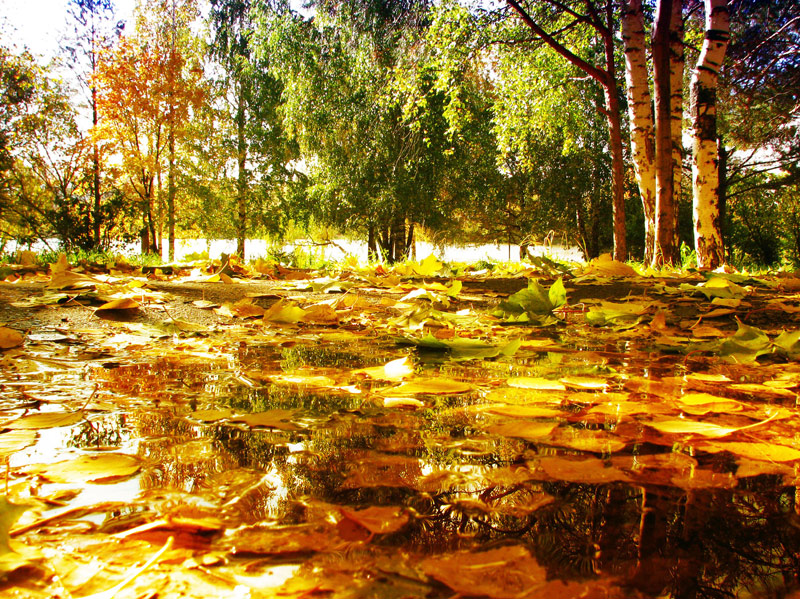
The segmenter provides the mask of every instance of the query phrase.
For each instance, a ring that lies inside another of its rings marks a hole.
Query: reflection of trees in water
[[[180,417],[191,412],[190,400],[206,396],[210,373],[199,368],[185,372],[178,383],[171,378],[169,401],[157,408],[137,410],[126,417],[102,420],[102,427],[76,427],[75,446],[113,445],[131,430],[141,439],[140,454],[149,464],[141,474],[144,489],[175,489],[209,498],[232,521],[251,523],[273,518],[285,524],[302,524],[323,504],[363,507],[374,505],[406,506],[415,517],[399,532],[376,537],[371,543],[427,553],[464,548],[481,549],[505,542],[524,543],[554,577],[614,576],[646,597],[667,594],[680,599],[736,597],[746,587],[757,597],[781,596],[783,589],[797,586],[800,569],[800,519],[794,487],[784,487],[779,476],[763,476],[741,480],[737,489],[680,489],[662,484],[586,484],[533,479],[541,476],[525,467],[533,445],[484,433],[478,415],[464,409],[478,400],[468,395],[435,398],[435,408],[405,412],[380,408],[360,395],[324,392],[292,385],[267,384],[254,389],[232,384],[216,399],[242,413],[294,408],[304,429],[294,431],[252,430],[226,423],[199,425]],[[148,374],[127,390],[109,380],[108,389],[143,397],[156,395],[160,385],[170,381],[168,372],[141,366]],[[284,356],[284,362],[321,367],[351,358],[332,352],[304,351]],[[727,471],[735,465],[716,456],[712,466]]]
[[[70,431],[70,436],[66,443],[68,447],[84,449],[118,447],[132,435],[127,424],[127,417],[123,414],[109,414],[98,417],[93,417],[84,420]]]

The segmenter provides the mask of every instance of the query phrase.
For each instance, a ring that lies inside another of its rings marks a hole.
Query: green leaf
[[[722,342],[719,349],[719,355],[731,362],[738,363],[752,363],[760,356],[772,352],[772,345],[767,334],[757,328],[746,325],[739,322],[737,332],[731,337]]]
[[[551,315],[554,310],[566,304],[566,292],[561,277],[547,290],[535,280],[530,280],[527,288],[519,291],[509,297],[506,301],[500,302],[497,309],[493,314],[508,323],[526,323],[543,325],[552,324],[558,321]]]
[[[500,355],[509,356],[515,354],[521,345],[521,340],[516,339],[502,345],[476,339],[456,337],[452,339],[439,339],[428,333],[425,337],[419,338],[404,336],[394,338],[399,345],[412,345],[421,349],[437,351],[450,351],[456,359],[479,359],[494,357]]]
[[[789,333],[785,331],[780,334],[774,341],[774,345],[775,345],[779,354],[785,356],[791,360],[795,360],[800,359],[800,330]]]

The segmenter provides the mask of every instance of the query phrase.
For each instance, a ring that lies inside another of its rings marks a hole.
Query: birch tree
[[[720,212],[716,106],[716,89],[720,70],[730,36],[730,26],[727,0],[705,0],[705,33],[701,52],[694,70],[690,85],[690,110],[693,142],[692,151],[693,218],[694,224],[695,248],[697,253],[698,267],[704,269],[715,269],[724,262],[724,249],[721,231]]]

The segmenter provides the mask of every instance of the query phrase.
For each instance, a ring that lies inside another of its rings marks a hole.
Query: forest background
[[[120,22],[111,0],[69,0],[71,33],[61,40],[59,56],[49,63],[15,47],[8,31],[0,41],[0,244],[44,242],[55,250],[108,251],[135,240],[143,252],[173,260],[176,238],[237,239],[237,253],[244,256],[246,239],[347,235],[367,240],[372,254],[393,261],[405,258],[417,237],[437,243],[501,241],[526,246],[555,238],[580,247],[587,260],[612,247],[616,259],[635,259],[656,266],[694,259],[699,267],[800,264],[799,152],[800,20],[788,0],[620,1],[459,2],[320,0],[302,5],[254,0],[139,0],[131,22]]]

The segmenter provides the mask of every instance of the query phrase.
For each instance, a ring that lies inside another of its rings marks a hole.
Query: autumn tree
[[[109,49],[122,31],[124,25],[114,20],[114,6],[112,0],[69,0],[68,12],[71,17],[72,31],[62,43],[65,61],[86,93],[86,99],[91,116],[91,127],[97,128],[99,121],[97,98],[96,78],[101,53]],[[91,226],[96,247],[101,244],[102,219],[102,186],[103,170],[99,140],[95,138],[91,141],[92,167],[91,191],[93,199],[92,221]]]
[[[105,55],[99,66],[97,80],[98,106],[102,119],[97,131],[98,137],[111,143],[120,156],[125,177],[141,203],[142,225],[142,251],[161,253],[161,222],[158,205],[165,159],[168,171],[174,168],[174,139],[183,133],[192,110],[202,102],[203,90],[200,81],[202,73],[192,62],[187,48],[175,45],[177,37],[171,30],[171,6],[155,0],[138,13],[136,31],[122,39],[116,48]],[[182,5],[183,34],[189,42],[192,38],[187,24],[195,10],[190,2]],[[169,202],[167,217],[170,223],[170,246],[174,248],[174,202]]]

